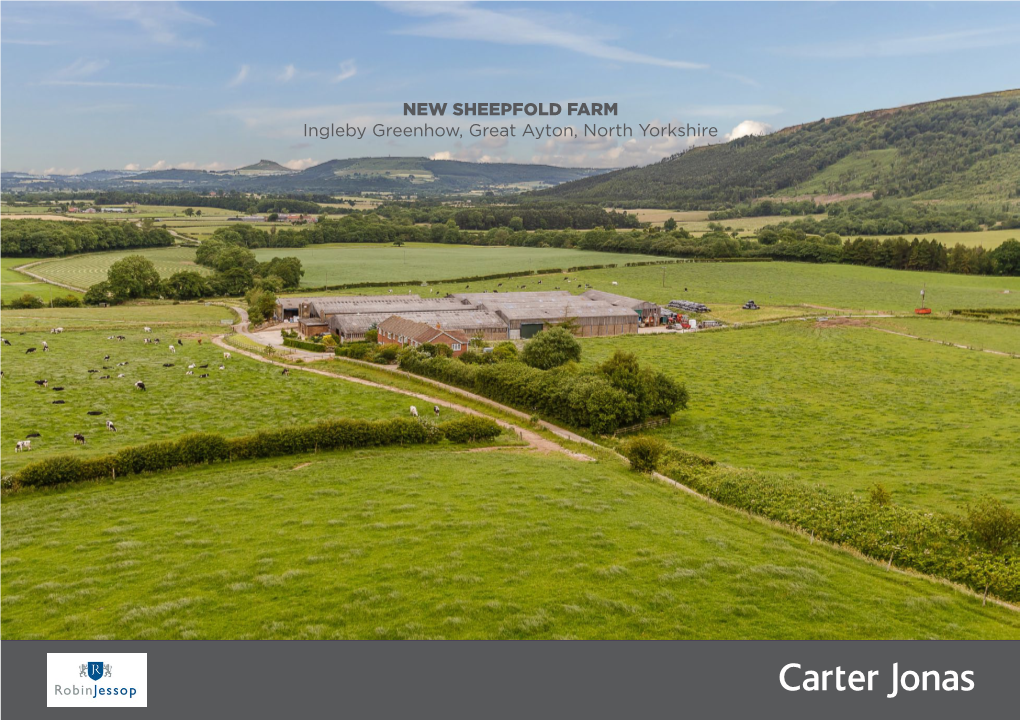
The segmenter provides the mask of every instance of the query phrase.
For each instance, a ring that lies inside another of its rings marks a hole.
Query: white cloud
[[[916,36],[892,38],[869,38],[846,42],[831,42],[774,49],[777,54],[823,59],[852,59],[882,57],[910,56],[994,47],[1020,43],[1020,25],[956,31]]]
[[[145,169],[151,171],[158,171],[168,169],[169,167],[168,163],[164,160],[160,160],[155,163],[147,168]]]
[[[340,63],[340,73],[332,78],[332,82],[337,83],[354,77],[357,73],[357,69],[354,60],[350,59]]]
[[[109,2],[105,3],[91,3],[83,6],[101,19],[130,23],[143,33],[148,42],[171,46],[200,47],[203,43],[196,38],[183,36],[194,26],[210,26],[215,25],[211,20],[188,10],[175,2]]]
[[[442,152],[437,152],[431,155],[429,159],[436,160],[450,160],[454,159],[452,153],[449,151],[440,151]]]
[[[225,169],[225,165],[220,162],[214,162],[201,164],[191,161],[175,164],[173,169],[192,170],[199,170],[216,171]]]
[[[54,75],[54,79],[72,79],[89,77],[106,68],[109,64],[109,60],[88,60],[85,58],[79,58],[68,66],[57,71]]]
[[[310,158],[306,158],[304,159],[295,159],[280,164],[292,170],[300,171],[318,164],[320,162]]]
[[[56,167],[50,167],[43,171],[42,175],[78,175],[82,173],[81,169],[76,167],[71,169]]]
[[[246,64],[242,64],[236,76],[228,83],[228,87],[235,87],[240,85],[244,82],[248,75],[250,70],[250,66]]]
[[[771,133],[773,129],[771,125],[759,121],[749,120],[744,120],[735,127],[731,132],[724,135],[724,140],[729,141],[751,135],[763,135]]]
[[[534,45],[554,47],[589,56],[617,62],[632,63],[679,69],[707,69],[707,64],[662,58],[628,50],[612,44],[603,29],[587,27],[577,33],[566,28],[578,27],[581,21],[573,16],[553,15],[532,10],[515,10],[503,12],[461,3],[397,3],[388,6],[401,14],[429,19],[418,25],[395,31],[400,34],[434,38],[488,42],[509,45]]]
[[[123,169],[127,171],[137,171],[141,169],[140,165],[137,163],[128,163]]]
[[[277,77],[278,80],[282,82],[288,82],[294,78],[297,72],[294,64],[288,64],[283,70]]]

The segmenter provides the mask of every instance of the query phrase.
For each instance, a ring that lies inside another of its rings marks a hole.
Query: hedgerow
[[[189,434],[176,440],[156,442],[125,448],[113,454],[90,458],[81,458],[70,455],[59,456],[27,465],[13,475],[13,485],[27,487],[52,486],[150,472],[156,472],[202,464],[273,457],[307,452],[391,445],[410,445],[436,443],[445,438],[457,443],[494,438],[501,433],[499,426],[491,418],[465,417],[439,424],[407,418],[372,421],[352,419],[329,420],[310,425],[260,431],[251,435],[229,438],[210,433]]]
[[[989,591],[1006,601],[1020,601],[1020,558],[1015,547],[997,555],[977,544],[965,519],[944,513],[919,511],[892,505],[879,505],[850,493],[838,492],[752,471],[712,467],[707,459],[687,456],[670,452],[659,464],[660,472],[727,506],[738,508],[806,531],[821,539],[854,549],[873,558],[950,580],[980,592]]]

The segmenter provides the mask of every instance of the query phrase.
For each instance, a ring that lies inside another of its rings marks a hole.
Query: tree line
[[[21,257],[52,257],[96,251],[159,247],[166,247],[174,244],[174,238],[167,230],[153,226],[151,222],[143,222],[141,228],[132,223],[96,221],[86,222],[64,222],[29,219],[4,220],[2,237],[0,237],[0,250],[4,256]]]

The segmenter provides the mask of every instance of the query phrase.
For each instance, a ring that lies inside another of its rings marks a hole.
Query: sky
[[[7,172],[76,173],[99,169],[236,168],[266,157],[298,170],[335,158],[393,155],[491,162],[541,163],[582,167],[621,167],[647,164],[688,148],[688,138],[641,138],[638,124],[692,123],[718,127],[718,141],[864,110],[1020,87],[1020,3],[682,3],[678,2],[456,3],[211,2],[207,3],[4,3],[0,7],[0,167]],[[304,138],[303,125],[459,125],[466,131],[473,122],[489,126],[570,125],[581,131],[588,118],[404,118],[404,102],[616,102],[620,115],[598,124],[626,123],[634,129],[634,138],[508,139]]]

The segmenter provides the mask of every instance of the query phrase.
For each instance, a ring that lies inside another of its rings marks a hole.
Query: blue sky
[[[403,102],[616,102],[626,124],[676,122],[715,125],[725,137],[865,110],[1020,86],[1020,6],[1016,3],[339,3],[3,3],[0,7],[1,161],[4,171],[79,172],[102,168],[233,168],[266,157],[299,169],[334,158],[393,155],[614,167],[654,162],[687,146],[682,139],[563,140],[309,139],[302,137],[303,124],[415,124],[402,116]],[[487,118],[482,123],[524,126],[528,119]],[[585,119],[560,117],[551,122],[581,126]]]

